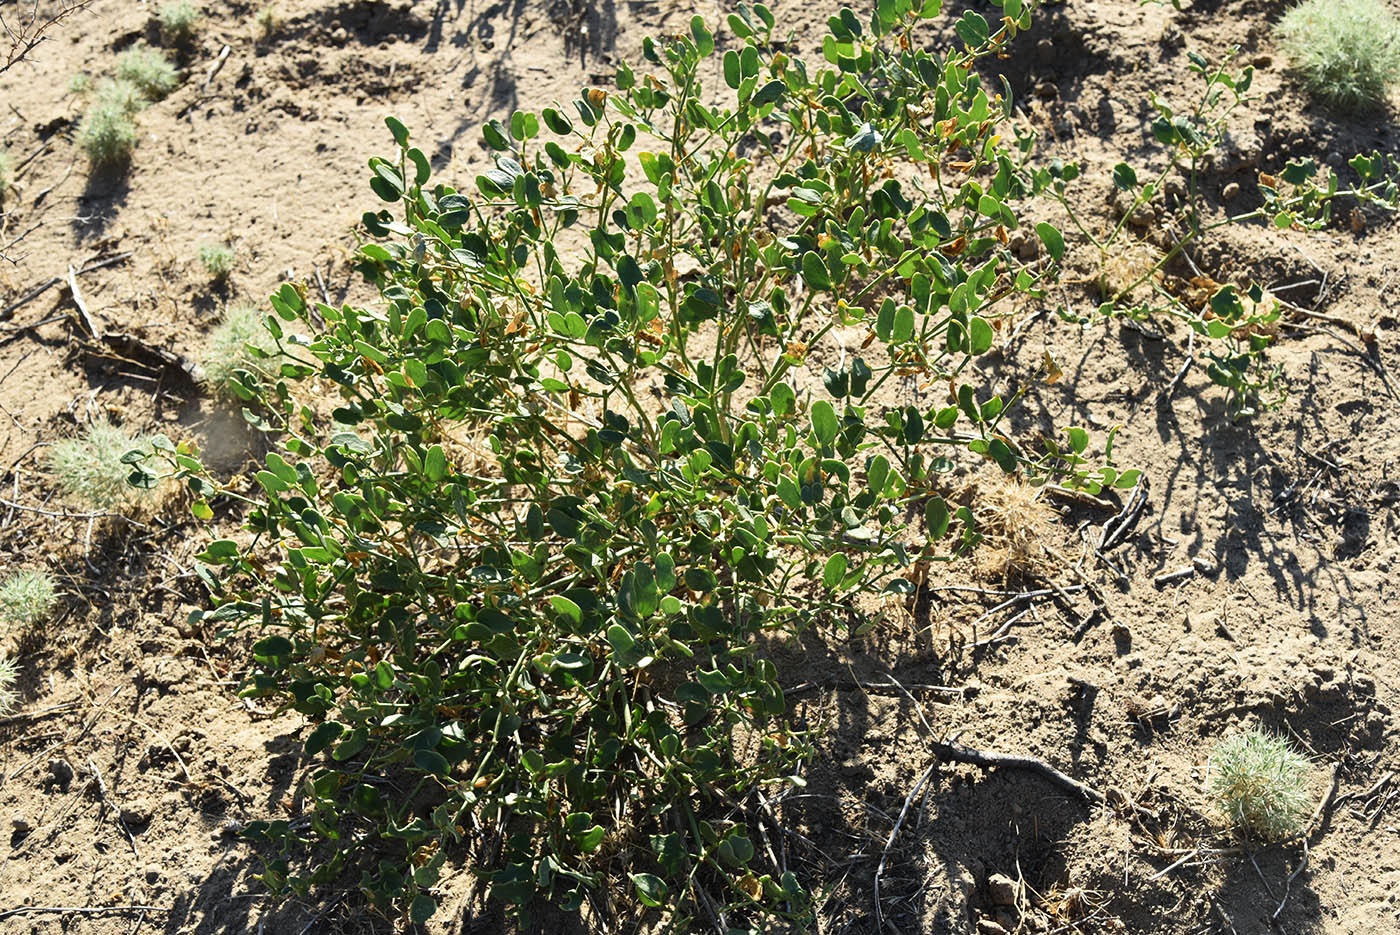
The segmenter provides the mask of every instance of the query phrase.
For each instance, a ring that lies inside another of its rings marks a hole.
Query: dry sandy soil
[[[797,719],[825,728],[806,796],[789,803],[792,858],[822,899],[821,932],[876,933],[872,880],[896,819],[932,761],[927,732],[979,748],[1038,756],[1116,799],[1119,807],[1092,809],[1026,770],[934,769],[889,850],[881,883],[886,929],[899,932],[1400,933],[1400,736],[1394,714],[1400,684],[1399,371],[1400,226],[1370,215],[1311,235],[1249,225],[1205,243],[1194,259],[1217,280],[1257,281],[1327,321],[1292,313],[1269,357],[1282,367],[1289,396],[1278,409],[1235,425],[1198,364],[1167,394],[1187,355],[1186,332],[1035,318],[991,365],[987,380],[1016,381],[1052,350],[1067,378],[1032,394],[1019,427],[1121,424],[1116,457],[1149,475],[1149,503],[1133,534],[1102,563],[1081,565],[1093,589],[1042,599],[997,641],[976,649],[972,624],[1000,598],[942,587],[999,585],[975,562],[954,569],[900,621],[854,642],[836,633],[813,634],[787,655]],[[0,80],[0,143],[24,166],[5,200],[2,242],[33,228],[0,265],[0,496],[0,535],[0,568],[46,567],[61,581],[62,607],[42,632],[8,638],[23,668],[21,714],[0,721],[0,931],[22,933],[393,931],[360,910],[353,890],[332,890],[314,904],[273,902],[258,887],[256,858],[233,833],[241,822],[293,808],[303,725],[238,701],[243,650],[184,624],[203,596],[189,568],[207,529],[186,519],[179,503],[134,525],[45,515],[65,509],[45,471],[44,448],[102,414],[133,428],[198,439],[230,475],[253,454],[240,420],[158,355],[194,361],[225,304],[257,300],[290,276],[337,300],[368,300],[346,265],[358,216],[369,204],[365,160],[386,148],[385,114],[399,115],[447,179],[469,178],[484,159],[479,124],[607,82],[617,59],[636,56],[645,33],[680,30],[695,11],[722,23],[719,4],[513,0],[280,0],[276,34],[257,40],[253,4],[212,2],[187,56],[183,86],[139,116],[140,140],[125,174],[93,176],[74,140],[84,103],[67,89],[73,73],[107,73],[118,50],[153,37],[152,4],[98,0]],[[1084,162],[1083,199],[1105,223],[1110,168],[1123,158],[1153,164],[1146,94],[1194,95],[1186,52],[1218,57],[1234,43],[1257,68],[1258,98],[1236,115],[1230,146],[1205,179],[1213,211],[1256,205],[1258,175],[1294,157],[1400,149],[1395,113],[1340,122],[1311,106],[1289,80],[1269,29],[1283,5],[1265,0],[1184,0],[1184,9],[1133,0],[1080,0],[1048,8],[1006,64],[1026,113],[1054,155]],[[1256,722],[1286,734],[1312,759],[1314,797],[1338,796],[1307,845],[1240,849],[1202,793],[1209,752],[1222,736]],[[460,873],[447,879],[435,932],[495,932],[503,925]],[[1073,561],[1110,514],[1083,504],[1062,503],[1049,539]],[[62,283],[13,308],[39,284],[120,257],[78,277],[98,327],[134,338],[123,345],[94,342]],[[774,3],[807,54],[817,48],[828,5]],[[196,258],[199,244],[231,241],[238,261],[227,285],[212,285]],[[1088,310],[1089,259],[1069,271],[1061,301]],[[979,620],[977,638],[991,635],[1022,604]],[[1079,583],[1068,562],[1045,573],[1063,587]],[[232,533],[239,516],[220,512],[216,532]],[[226,44],[231,53],[212,81],[205,77]]]

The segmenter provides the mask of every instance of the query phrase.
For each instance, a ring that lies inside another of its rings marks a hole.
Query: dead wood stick
[[[1188,333],[1188,342],[1187,357],[1171,381],[1158,398],[1159,403],[1169,401],[1189,369],[1195,363],[1194,348],[1194,330]]]
[[[5,321],[12,317],[13,313],[24,305],[40,296],[51,287],[62,281],[61,277],[53,277],[48,280],[37,285],[23,296],[0,311],[0,321]]]
[[[219,73],[223,67],[229,56],[231,49],[230,45],[224,44],[216,60],[209,70],[200,90],[205,90]]]
[[[1101,509],[1111,510],[1115,508],[1115,504],[1108,500],[1095,496],[1084,491],[1063,487],[1058,485],[1048,484],[1044,489],[1048,495],[1075,502],[1081,503]]]
[[[121,905],[101,907],[56,906],[24,906],[0,912],[0,920],[14,916],[37,913],[98,915],[115,913],[117,914],[135,912],[170,912],[170,908],[146,905]]]
[[[95,338],[100,339],[104,336],[100,326],[93,318],[87,306],[86,302],[78,285],[74,268],[70,263],[67,274],[67,281],[73,301],[88,332]]]
[[[108,349],[120,356],[116,358],[126,363],[151,370],[157,373],[166,368],[174,369],[194,384],[200,383],[203,376],[202,368],[184,356],[160,346],[154,345],[132,334],[125,332],[109,332],[99,336]],[[82,348],[84,353],[102,355],[90,346]]]
[[[1127,532],[1135,526],[1147,502],[1148,481],[1144,474],[1138,480],[1129,495],[1128,501],[1118,513],[1104,524],[1098,548],[1099,552],[1107,551],[1119,543]]]
[[[141,529],[149,529],[149,527],[120,513],[110,512],[100,512],[78,513],[63,511],[51,511],[25,505],[1,498],[0,504],[14,510],[55,518],[90,520],[101,518],[119,518],[131,525]]]
[[[32,200],[32,204],[37,206],[42,200],[46,196],[56,188],[64,183],[70,176],[73,170],[73,165],[70,163],[62,177],[56,182],[37,193]]]
[[[784,695],[791,695],[820,689],[833,690],[850,690],[857,689],[874,694],[894,694],[903,692],[903,686],[893,686],[889,683],[872,682],[856,680],[839,680],[826,683],[803,682],[790,687],[782,687]],[[939,694],[963,696],[967,690],[963,687],[915,683],[910,686],[914,691],[924,691]]]
[[[874,900],[877,932],[883,931],[883,919],[880,890],[881,886],[881,879],[890,851],[915,799],[919,792],[935,771],[938,765],[937,759],[927,769],[913,789],[906,798],[898,818],[886,842],[874,876]]]
[[[1191,577],[1196,573],[1196,568],[1192,565],[1188,565],[1169,572],[1164,572],[1154,577],[1153,581],[1154,585],[1161,587],[1172,582]]]
[[[1076,593],[1085,589],[1085,585],[1071,585],[1065,588],[1059,587],[1033,590],[1020,593],[998,604],[982,614],[972,624],[975,643],[978,625],[1001,611],[1022,601],[1040,597],[1057,596],[1063,596],[1069,593]]]
[[[125,251],[83,266],[77,270],[78,275],[84,274],[116,264],[132,256],[134,251]]]
[[[318,285],[324,301],[327,306],[331,306],[332,304],[327,287],[318,266],[313,263],[313,271]]]
[[[1104,794],[1070,777],[1043,760],[1033,757],[1005,754],[968,748],[956,743],[933,741],[933,748],[939,759],[970,764],[986,769],[1017,769],[1032,772],[1091,803],[1097,804],[1105,802]]]
[[[1284,909],[1290,896],[1292,883],[1306,867],[1309,856],[1309,851],[1307,839],[1303,838],[1303,855],[1297,866],[1285,881],[1285,892],[1277,907],[1271,915],[1271,921],[1276,921]]]
[[[0,321],[7,321],[17,309],[40,296],[51,287],[63,282],[63,277],[56,276],[38,284],[20,298],[4,308],[0,310]],[[131,256],[133,251],[127,251],[84,266],[75,272],[79,275],[109,266],[121,261]]]
[[[109,795],[106,785],[98,768],[93,759],[90,755],[87,759],[87,765],[97,783],[99,792],[103,805],[111,807],[117,823],[127,838],[135,856],[140,860],[140,854],[134,836],[126,824],[115,804],[108,801]]]

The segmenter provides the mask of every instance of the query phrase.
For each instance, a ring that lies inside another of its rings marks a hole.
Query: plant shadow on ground
[[[510,115],[520,106],[517,75],[511,63],[524,15],[532,9],[524,0],[501,0],[473,13],[467,23],[453,29],[452,45],[462,47],[477,43],[491,53],[484,63],[474,62],[462,78],[462,88],[470,94],[466,101],[468,112],[449,133],[439,137],[429,157],[435,173],[447,167],[459,142],[479,134],[483,117],[493,114]],[[580,65],[587,68],[590,62],[601,64],[614,51],[619,29],[614,0],[586,4],[580,0],[553,0],[545,5],[547,18],[561,31],[565,57],[578,56]],[[464,0],[439,0],[433,16],[434,30],[430,45],[439,42],[446,10],[455,1],[457,16],[461,16]],[[605,87],[612,82],[612,75],[600,74],[593,76],[596,82]]]
[[[82,211],[70,221],[74,232],[80,240],[95,240],[101,238],[126,202],[130,189],[129,164],[104,168],[94,168],[88,176],[84,192],[79,201]]]

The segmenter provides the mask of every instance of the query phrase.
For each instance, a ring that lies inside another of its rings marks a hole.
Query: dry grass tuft
[[[1120,244],[1115,244],[1102,255],[1097,283],[1101,298],[1105,300],[1113,299],[1150,274],[1163,255],[1156,247],[1147,241],[1127,241]],[[1144,280],[1139,287],[1148,285],[1148,280]],[[1126,297],[1131,298],[1131,290]]]
[[[1044,499],[1040,490],[1003,476],[976,485],[973,499],[977,530],[985,539],[974,553],[980,572],[988,576],[1002,578],[1028,577],[1047,570],[1049,564],[1046,549],[1055,536],[1057,514]]]

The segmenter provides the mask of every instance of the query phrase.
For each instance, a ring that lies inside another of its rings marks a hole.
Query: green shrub
[[[235,256],[232,248],[224,244],[206,244],[199,247],[198,254],[200,262],[208,274],[215,280],[221,280],[226,279],[233,269]]]
[[[13,183],[12,166],[12,159],[7,151],[0,150],[0,203],[3,203],[10,188]]]
[[[1093,490],[1136,483],[1137,472],[1090,466],[1082,430],[1043,451],[1005,438],[1007,401],[958,375],[995,343],[988,313],[1009,288],[1032,293],[1055,272],[1053,264],[1018,265],[996,233],[1048,177],[1025,174],[994,132],[1003,115],[962,51],[943,64],[904,35],[918,23],[908,0],[899,0],[863,29],[847,12],[833,21],[832,67],[802,64],[772,41],[773,17],[762,5],[729,21],[745,45],[723,56],[729,109],[709,108],[699,86],[715,41],[699,16],[686,36],[645,43],[651,82],[620,66],[617,91],[584,90],[570,118],[551,108],[484,128],[497,162],[468,193],[429,183],[429,161],[393,119],[394,155],[372,160],[371,189],[401,214],[369,213],[358,267],[383,297],[374,308],[313,306],[290,283],[273,296],[272,336],[289,356],[278,379],[245,377],[272,445],[249,526],[274,548],[213,542],[200,561],[225,568],[216,619],[260,630],[249,693],[281,696],[310,719],[309,829],[281,820],[252,823],[247,834],[270,849],[268,883],[294,891],[360,871],[368,898],[423,919],[435,909],[430,890],[453,842],[471,852],[499,832],[501,853],[478,858],[495,896],[526,913],[538,897],[576,908],[589,892],[630,893],[622,911],[700,914],[703,887],[737,924],[811,915],[800,881],[759,852],[756,814],[733,805],[784,792],[811,746],[788,722],[777,670],[759,647],[824,619],[868,626],[870,607],[908,595],[913,565],[967,551],[977,540],[969,508],[945,501],[942,475],[959,455]],[[933,408],[880,409],[872,398],[899,372],[958,390]],[[968,174],[931,193],[896,180],[909,167],[924,173],[956,150],[972,161]],[[294,377],[315,374],[340,392],[340,406],[323,422],[296,400]],[[219,489],[184,453],[173,471],[206,497]],[[975,13],[958,26],[986,56],[995,31]],[[553,245],[572,228],[585,249],[566,259]],[[803,363],[816,354],[843,364],[809,378]],[[869,336],[860,354],[840,354],[841,335]],[[1063,238],[1045,223],[1037,234],[1058,259]],[[316,337],[298,344],[281,332],[291,320]],[[854,98],[860,87],[878,87],[888,104]],[[373,777],[392,777],[409,793],[388,795]]]
[[[94,98],[94,106],[99,107],[108,107],[122,112],[128,115],[134,115],[144,109],[149,103],[149,99],[132,81],[121,79],[105,79],[98,84]]]
[[[68,93],[79,96],[88,94],[92,90],[93,84],[92,76],[85,72],[77,72],[70,77],[68,85]]]
[[[0,652],[0,716],[5,716],[14,712],[18,706],[19,696],[15,688],[18,677],[18,670],[16,664],[7,656]]]
[[[1400,21],[1378,0],[1305,0],[1287,12],[1277,27],[1284,50],[1308,91],[1329,106],[1343,112],[1365,112],[1384,106],[1393,85],[1400,80]]]
[[[263,313],[255,306],[241,305],[228,309],[219,325],[211,333],[208,346],[202,358],[205,383],[220,392],[238,395],[238,377],[240,370],[261,378],[276,377],[284,359],[277,349],[277,342],[265,325]]]
[[[160,7],[157,17],[162,35],[169,43],[177,45],[187,44],[192,38],[203,13],[189,0],[170,0]]]
[[[1292,749],[1287,740],[1256,728],[1227,738],[1218,745],[1211,757],[1209,791],[1220,809],[1234,825],[1248,834],[1266,841],[1280,840],[1302,832],[1313,802],[1308,791],[1309,762]]]
[[[133,111],[119,100],[99,100],[90,109],[85,117],[79,133],[79,142],[95,167],[118,167],[128,162],[137,137],[137,131],[132,116]]]
[[[128,82],[143,97],[149,101],[161,100],[179,85],[179,77],[176,68],[161,51],[140,46],[127,49],[117,60],[115,71],[118,81]]]
[[[53,577],[44,571],[19,571],[7,576],[0,584],[0,620],[9,630],[28,627],[45,620],[52,611],[57,601]]]
[[[150,490],[128,486],[129,467],[121,460],[131,450],[150,446],[151,439],[146,436],[134,436],[104,420],[93,423],[78,437],[61,441],[52,447],[49,454],[49,467],[64,494],[82,506],[97,511],[115,510],[149,498]]]

